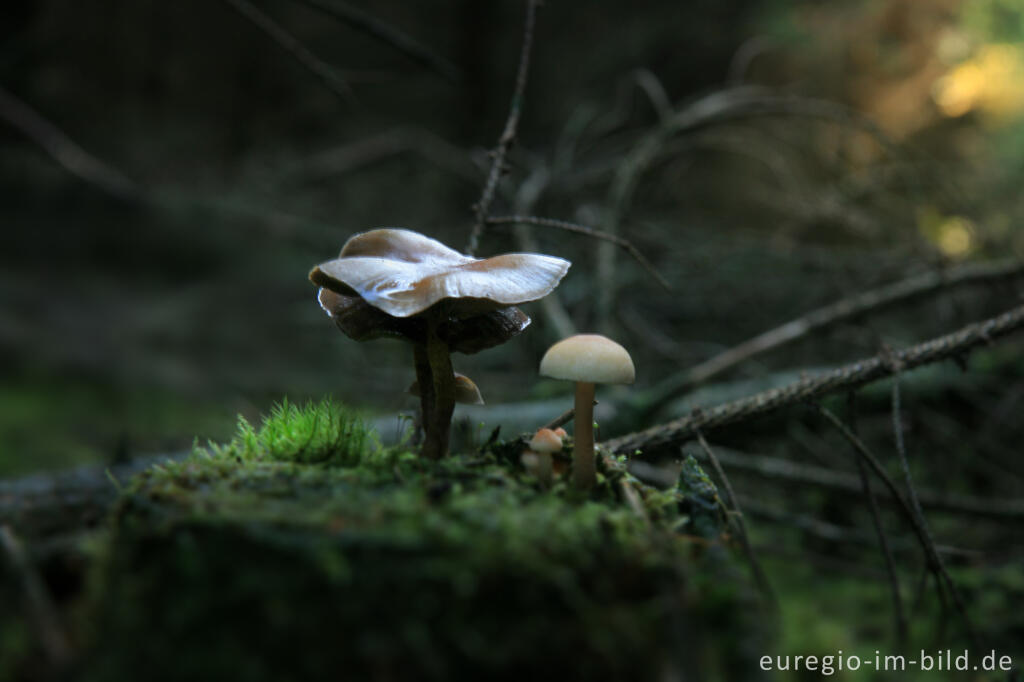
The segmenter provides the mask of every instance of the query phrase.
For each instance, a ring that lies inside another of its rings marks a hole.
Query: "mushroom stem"
[[[434,411],[434,389],[432,376],[425,344],[413,343],[415,368],[420,400],[420,410],[416,427],[414,443],[420,443],[423,435],[420,431],[426,432],[426,424],[429,420],[429,415]]]
[[[593,418],[593,404],[595,393],[595,384],[591,382],[577,382],[575,396],[574,442],[573,465],[573,482],[578,489],[589,490],[596,484],[596,475],[594,451]]]
[[[551,453],[538,453],[538,458],[537,477],[543,488],[548,488],[552,485],[553,479],[553,462]]]
[[[451,421],[455,404],[455,383],[449,347],[438,335],[434,324],[428,324],[425,349],[428,377],[420,377],[420,363],[417,361],[417,373],[421,388],[421,404],[424,414],[425,437],[421,454],[426,458],[439,459],[448,453]]]

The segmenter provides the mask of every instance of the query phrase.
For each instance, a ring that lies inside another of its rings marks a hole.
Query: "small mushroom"
[[[562,449],[563,445],[562,440],[555,431],[545,428],[540,428],[528,443],[529,449],[526,454],[533,454],[536,458],[536,474],[542,485],[546,487],[551,485],[553,477],[552,455]]]
[[[539,372],[543,376],[576,382],[575,397],[573,475],[574,484],[581,489],[591,489],[596,482],[593,428],[593,403],[596,383],[632,383],[635,378],[635,369],[628,352],[619,344],[603,336],[586,334],[569,337],[553,345],[542,358]]]
[[[485,404],[478,387],[473,381],[463,374],[458,373],[454,373],[455,391],[455,402],[458,404],[481,405]],[[408,393],[417,397],[421,396],[419,383],[418,380],[414,380],[407,390]]]
[[[564,259],[536,254],[507,254],[485,259],[471,258],[419,233],[400,229],[378,229],[353,236],[343,247],[339,257],[314,267],[308,278],[321,289],[317,295],[321,305],[345,334],[358,341],[391,336],[412,342],[425,431],[422,455],[438,459],[447,453],[451,419],[456,399],[456,388],[450,352],[474,353],[499,344],[520,333],[529,323],[529,318],[513,306],[541,298],[555,288],[571,265]]]

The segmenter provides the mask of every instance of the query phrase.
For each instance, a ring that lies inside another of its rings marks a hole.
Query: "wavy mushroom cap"
[[[634,383],[635,371],[630,355],[621,345],[601,335],[584,334],[566,338],[550,347],[542,359],[540,370],[540,375],[552,378],[582,382],[609,384],[623,384]]]
[[[455,316],[472,315],[539,299],[551,292],[569,269],[570,263],[563,259],[545,255],[522,253],[506,254],[484,259],[468,257],[424,235],[404,229],[378,229],[352,236],[342,249],[339,257],[314,267],[309,277],[315,284],[343,295],[357,295],[374,307],[391,316],[405,318],[419,314],[443,300],[451,300],[451,314]]]
[[[426,322],[419,318],[400,318],[391,316],[372,306],[356,295],[343,295],[322,287],[318,292],[318,300],[322,308],[344,334],[356,341],[365,341],[383,337],[394,337],[422,344],[426,342]],[[448,345],[452,352],[471,354],[502,344],[521,333],[531,322],[530,318],[516,307],[507,307],[472,316],[457,319],[451,318],[441,321],[437,328],[438,336]]]

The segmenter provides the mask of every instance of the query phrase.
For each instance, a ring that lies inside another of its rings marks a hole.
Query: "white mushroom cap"
[[[563,446],[561,438],[551,429],[541,428],[535,434],[529,443],[530,450],[540,454],[550,454],[561,450]]]
[[[445,298],[461,302],[453,309],[457,313],[474,314],[539,299],[551,292],[568,270],[570,263],[564,259],[543,255],[526,253],[506,254],[484,259],[478,259],[463,255],[439,242],[413,231],[387,228],[357,234],[348,240],[338,258],[316,265],[309,278],[318,285],[346,295],[356,294],[372,306],[392,316],[404,318],[423,312]]]
[[[542,376],[571,381],[610,384],[623,384],[634,383],[635,371],[630,355],[621,345],[601,335],[583,334],[566,338],[549,348],[542,360],[540,370]]]

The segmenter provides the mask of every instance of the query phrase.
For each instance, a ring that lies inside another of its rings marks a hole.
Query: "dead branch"
[[[863,494],[869,510],[879,547],[885,563],[893,606],[894,631],[896,643],[900,645],[905,644],[908,633],[908,626],[895,562],[876,498],[872,490],[867,468],[861,456],[854,457]],[[850,392],[847,397],[847,402],[851,431],[857,435],[856,410],[856,393]]]
[[[1015,258],[985,263],[972,263],[945,271],[939,270],[912,277],[840,300],[812,311],[796,319],[762,333],[666,380],[653,389],[652,405],[662,405],[675,399],[708,380],[760,354],[774,350],[826,329],[871,313],[876,313],[899,304],[909,303],[956,287],[1002,281],[1024,276],[1024,264]]]
[[[348,101],[352,98],[352,89],[336,70],[315,55],[294,36],[268,15],[247,0],[223,0],[225,2],[287,52],[303,67],[320,79],[323,84],[336,95]]]
[[[494,199],[498,183],[505,167],[505,160],[508,152],[516,137],[528,75],[537,10],[541,3],[541,0],[526,0],[527,7],[522,47],[516,79],[508,116],[497,146],[493,151],[492,163],[480,198],[474,206],[474,222],[466,249],[468,255],[475,257],[491,205]]]
[[[87,152],[60,129],[14,95],[0,86],[0,118],[5,120],[42,148],[47,154],[68,171],[84,181],[120,198],[135,198],[139,191],[137,185],[120,172]]]
[[[960,357],[978,345],[987,344],[1024,326],[1024,306],[1018,306],[997,317],[969,325],[957,331],[902,350],[861,360],[780,388],[766,391],[708,409],[694,409],[690,414],[646,430],[621,436],[602,443],[604,447],[619,453],[650,450],[684,442],[694,437],[697,429],[706,430],[742,421],[782,407],[820,398],[831,393],[849,390],[893,374],[897,368],[907,370],[946,359]]]
[[[420,43],[397,28],[345,2],[338,0],[298,0],[303,4],[345,24],[397,50],[414,62],[432,71],[455,84],[462,79],[461,71],[451,62]]]
[[[528,224],[555,228],[609,242],[614,244],[625,251],[666,290],[671,290],[671,285],[637,249],[630,241],[618,236],[605,233],[586,226],[556,219],[532,216],[515,215],[507,216],[490,217],[485,220],[489,224]]]

